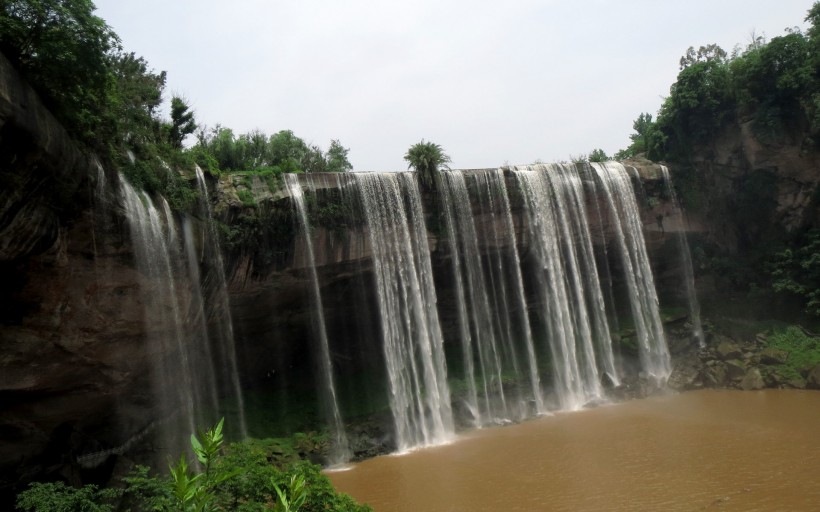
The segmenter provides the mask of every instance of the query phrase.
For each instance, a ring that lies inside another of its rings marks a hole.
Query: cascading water
[[[307,264],[310,270],[311,278],[311,298],[314,321],[315,336],[318,340],[318,356],[321,373],[322,388],[320,392],[327,421],[330,426],[334,440],[333,448],[334,452],[330,458],[331,464],[340,464],[350,459],[350,454],[347,437],[338,404],[335,381],[329,347],[327,331],[325,323],[324,310],[319,284],[303,191],[296,174],[285,174],[285,183],[296,208],[300,226],[304,237],[307,256]]]
[[[221,393],[235,402],[233,416],[240,439],[247,437],[247,430],[244,403],[239,377],[231,312],[223,258],[209,199],[207,184],[203,172],[199,166],[195,166],[196,176],[205,225],[201,254],[199,260],[188,263],[192,266],[204,261],[209,271],[203,279],[196,281],[202,289],[208,289],[211,306],[210,311],[204,311],[201,320],[202,325],[211,328],[205,328],[208,342],[216,356],[215,360],[223,363],[218,366],[221,377]],[[200,275],[197,269],[196,275]]]
[[[502,317],[506,324],[505,332],[508,337],[507,345],[512,345],[516,339],[520,339],[524,345],[523,355],[526,361],[535,414],[545,414],[546,410],[539,374],[532,332],[524,289],[524,284],[513,219],[505,177],[501,168],[473,173],[477,184],[477,198],[482,213],[490,214],[491,242],[497,249],[490,274],[500,293],[493,294],[495,299],[493,306],[496,312],[504,312]]]
[[[389,385],[390,404],[396,431],[396,441],[399,451],[445,442],[453,436],[453,422],[442,337],[436,307],[436,296],[420,194],[414,173],[353,173],[358,184],[371,243],[380,319]]]
[[[693,335],[701,347],[705,346],[705,342],[700,313],[700,306],[697,298],[694,281],[694,274],[691,255],[686,234],[682,229],[678,229],[677,234],[681,257],[681,262],[683,269],[689,310],[690,320],[692,327]],[[666,166],[660,166],[666,189],[676,215],[683,221],[684,217],[683,212],[678,201],[669,171]]]
[[[473,422],[476,426],[513,419],[520,419],[530,414],[526,402],[534,400],[536,412],[543,412],[543,404],[532,341],[519,271],[510,279],[501,255],[491,256],[485,263],[482,259],[473,211],[464,173],[456,171],[443,172],[441,195],[451,254],[459,328],[467,393],[465,400],[474,417]],[[495,219],[496,200],[508,205],[505,211],[509,215],[508,202],[502,174],[475,174],[478,202],[490,220],[492,240],[488,240],[494,247],[503,246],[515,248],[511,217],[504,216],[506,239],[502,241]],[[525,339],[527,368],[522,386],[515,386],[512,397],[509,390],[505,391],[505,379],[518,379],[522,372],[516,342],[521,335]],[[526,398],[522,392],[529,389],[533,393]],[[517,250],[514,254],[514,264],[518,265]]]
[[[121,191],[132,240],[137,268],[141,275],[141,294],[144,301],[147,334],[148,352],[152,358],[153,373],[151,377],[160,416],[179,418],[178,421],[169,421],[162,424],[161,439],[167,452],[174,453],[185,447],[186,434],[194,431],[202,419],[198,407],[200,397],[194,396],[204,389],[195,381],[189,345],[184,338],[183,297],[178,291],[175,277],[181,262],[178,249],[171,244],[173,219],[162,216],[149,196],[143,192],[137,193],[126,181],[121,180]],[[213,389],[212,382],[206,382],[204,388],[209,390]],[[208,369],[202,375],[208,375]]]
[[[643,370],[660,383],[666,382],[671,372],[670,354],[668,350],[658,307],[658,301],[652,273],[647,254],[639,211],[630,179],[624,166],[615,162],[591,163],[593,170],[598,179],[599,188],[606,200],[620,253],[636,332],[638,348]]]
[[[177,222],[166,201],[160,198],[160,208],[145,192],[138,192],[125,181],[121,179],[120,190],[134,248],[135,262],[140,275],[141,296],[144,303],[147,349],[152,359],[152,385],[159,416],[160,438],[168,454],[188,449],[190,434],[211,425],[221,416],[229,416],[229,422],[242,438],[245,434],[244,410],[238,376],[226,286],[220,253],[208,206],[205,207],[205,229],[197,230],[190,219],[183,217],[181,238],[177,229]],[[200,170],[198,174],[203,200],[207,201],[207,190]],[[200,264],[204,260],[206,272],[200,273]],[[227,407],[223,398],[234,402]]]
[[[546,326],[553,362],[555,392],[561,409],[578,409],[591,400],[600,399],[604,396],[595,348],[598,344],[605,370],[617,381],[597,271],[592,256],[591,237],[587,227],[580,180],[574,167],[537,165],[513,170],[523,196],[523,204],[529,224],[530,245],[538,265],[533,273],[538,285],[541,324]]]
[[[635,323],[642,371],[662,383],[669,375],[669,361],[634,193],[628,174],[620,163],[590,165],[536,165],[503,170],[442,171],[438,196],[451,272],[440,278],[451,285],[453,308],[447,308],[448,343],[458,343],[448,372],[420,192],[413,173],[354,173],[321,185],[325,189],[339,188],[335,196],[344,199],[347,189],[359,193],[356,209],[364,217],[371,254],[390,404],[399,452],[448,440],[453,432],[452,398],[462,405],[462,417],[476,426],[521,419],[554,409],[573,410],[606,398],[605,387],[620,385],[621,375],[613,350],[605,295],[613,302],[612,280],[607,273],[608,294],[597,272],[602,260],[610,272],[605,246],[597,255],[588,216],[595,216],[603,231],[604,217],[610,226],[607,237],[601,230],[599,244],[614,238]],[[306,251],[312,279],[311,295],[327,396],[335,403],[336,393],[311,240],[308,235]],[[302,188],[294,175],[285,179],[296,206],[302,231],[309,232]],[[338,405],[327,413],[331,428],[343,433]],[[553,380],[549,401],[542,386],[546,378]],[[508,193],[507,179],[515,183],[515,206]],[[459,386],[451,397],[448,377]],[[321,177],[312,176],[307,183],[313,188]]]

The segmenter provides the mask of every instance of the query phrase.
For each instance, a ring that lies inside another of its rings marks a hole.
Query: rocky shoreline
[[[693,390],[707,388],[721,388],[751,390],[758,390],[768,388],[795,389],[820,389],[820,364],[797,369],[797,375],[788,370],[792,354],[786,350],[769,346],[768,339],[770,334],[761,332],[750,339],[739,340],[720,334],[713,334],[707,338],[705,346],[681,355],[674,359],[673,371],[668,383],[669,388],[679,391]]]

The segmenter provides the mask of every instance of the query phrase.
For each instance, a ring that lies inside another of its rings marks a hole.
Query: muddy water
[[[405,455],[380,457],[355,465],[351,470],[328,474],[337,488],[372,506],[376,512],[401,511],[686,511],[709,510],[734,511],[820,511],[820,392],[773,390],[756,392],[702,391],[642,400],[573,413],[560,414],[517,425],[470,432],[452,444]]]

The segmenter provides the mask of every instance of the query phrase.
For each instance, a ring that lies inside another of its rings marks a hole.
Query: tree
[[[166,82],[166,72],[155,73],[150,70],[147,62],[133,53],[116,52],[110,55],[109,65],[114,85],[108,92],[109,106],[107,113],[110,132],[109,136],[113,139],[120,137],[132,148],[152,143],[159,138],[160,127],[157,118],[157,112],[162,100],[162,95]]]
[[[109,52],[120,44],[117,36],[103,20],[93,14],[94,6],[90,0],[6,0],[0,4],[0,50],[32,85],[55,116],[63,122],[67,130],[81,141],[91,146],[102,143],[97,130],[104,125],[103,115],[108,105]]]
[[[305,172],[327,172],[327,162],[324,155],[320,147],[316,145],[310,145],[300,159],[299,168]]]
[[[280,168],[282,172],[295,172],[303,170],[302,161],[305,156],[309,151],[307,144],[290,130],[282,130],[271,136],[269,142],[271,165]]]
[[[429,190],[435,189],[437,185],[439,177],[438,173],[442,169],[449,169],[448,165],[451,161],[450,157],[444,153],[443,149],[440,145],[430,142],[425,142],[423,139],[419,142],[410,147],[404,157],[408,164],[408,168],[412,168],[416,171],[422,186]]]
[[[701,46],[696,52],[693,47],[689,47],[685,55],[681,57],[679,62],[681,71],[696,63],[703,62],[716,62],[720,64],[725,64],[727,61],[727,52],[715,43],[704,46]]]
[[[607,155],[603,149],[598,148],[591,151],[588,157],[589,162],[604,162],[610,159]]]
[[[342,146],[338,139],[331,140],[330,146],[326,154],[327,165],[325,169],[329,172],[343,172],[352,170],[352,166],[347,157],[349,149]]]
[[[184,140],[187,135],[191,134],[196,130],[197,126],[194,120],[194,115],[185,99],[173,95],[171,102],[171,124],[169,130],[169,142],[173,148],[181,149]]]

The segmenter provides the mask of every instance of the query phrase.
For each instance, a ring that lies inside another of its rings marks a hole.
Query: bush
[[[98,489],[94,484],[75,489],[62,483],[35,483],[18,496],[17,507],[25,512],[112,512],[117,509],[118,501],[123,498],[119,508],[134,511],[202,511],[209,510],[303,512],[365,512],[372,509],[357,503],[347,495],[337,493],[319,466],[303,461],[292,462],[292,456],[284,456],[284,467],[277,466],[279,449],[273,441],[249,440],[223,447],[222,422],[197,436],[191,436],[191,443],[198,465],[191,464],[184,455],[169,467],[169,477],[150,476],[148,468],[138,465],[123,481],[125,489]]]
[[[820,363],[820,339],[809,335],[797,326],[789,326],[785,330],[777,331],[768,337],[767,342],[768,347],[788,352],[788,358],[784,364],[774,366],[780,374],[788,379],[796,379],[801,378],[808,371]]]
[[[120,489],[99,489],[93,485],[89,485],[79,488],[70,487],[61,482],[35,483],[30,484],[29,488],[18,496],[16,505],[19,510],[30,512],[111,512],[115,510],[114,504],[121,494]]]

